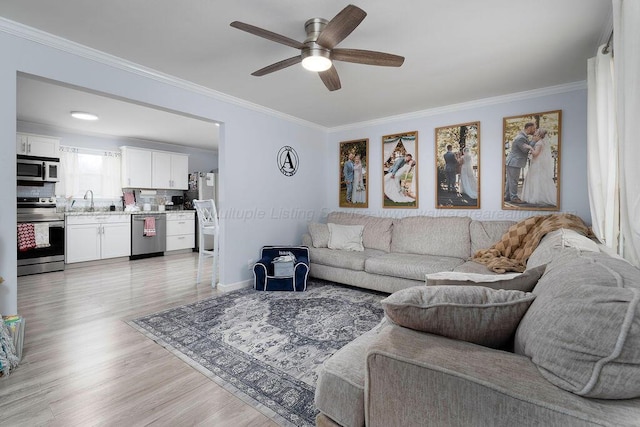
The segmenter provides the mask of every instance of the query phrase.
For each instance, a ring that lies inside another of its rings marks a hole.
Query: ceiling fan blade
[[[287,37],[252,25],[237,21],[233,21],[230,25],[231,26],[257,36],[279,43],[298,49],[301,49],[305,47],[305,45],[293,39]]]
[[[283,69],[301,62],[302,60],[301,56],[299,55],[294,57],[286,59],[270,65],[252,73],[253,76],[261,76]]]
[[[361,9],[353,5],[348,5],[332,19],[327,24],[318,37],[316,43],[326,48],[331,49],[343,40],[360,24],[367,14]]]
[[[333,65],[328,70],[318,73],[321,79],[329,91],[334,91],[340,89],[341,85],[339,77],[337,71]]]
[[[333,49],[331,53],[331,59],[333,60],[356,63],[379,66],[384,66],[399,67],[403,64],[405,57],[381,52],[355,49]]]

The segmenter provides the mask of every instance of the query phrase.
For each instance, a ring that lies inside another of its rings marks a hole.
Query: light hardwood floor
[[[18,311],[27,321],[22,363],[9,377],[0,379],[0,426],[87,426],[92,425],[127,426],[150,425],[183,426],[195,425],[218,426],[277,426],[274,422],[221,387],[128,325],[125,321],[150,313],[204,299],[218,293],[205,281],[196,287],[197,254],[185,253],[169,256],[88,266],[52,273],[21,277],[18,281]],[[210,277],[210,267],[203,277]]]

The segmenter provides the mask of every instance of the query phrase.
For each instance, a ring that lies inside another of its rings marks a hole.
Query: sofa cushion
[[[471,221],[469,217],[438,217],[416,216],[394,220],[392,233],[391,252],[398,253],[408,253],[460,258],[467,259],[470,255],[470,242],[469,225]]]
[[[593,252],[582,252],[576,249],[566,248],[548,265],[545,273],[533,291],[537,297],[519,326],[516,334],[515,351],[530,357],[545,378],[557,386],[581,396],[606,399],[626,399],[640,396],[640,271],[623,260],[612,258],[605,254]]]
[[[581,251],[594,252],[599,252],[598,245],[592,240],[574,230],[568,229],[559,229],[548,233],[541,239],[538,245],[529,258],[527,262],[527,268],[531,268],[540,265],[548,263],[561,253],[562,249],[569,248],[577,249]]]
[[[470,224],[471,249],[470,256],[472,256],[479,250],[488,248],[500,240],[503,235],[516,222],[512,221],[481,221],[473,220]]]
[[[309,248],[311,262],[318,264],[358,271],[363,271],[365,267],[365,262],[368,258],[386,254],[385,252],[371,249],[366,249],[360,252],[352,251],[342,251],[325,248]]]
[[[313,247],[320,248],[324,248],[328,247],[329,239],[329,229],[327,224],[317,223],[309,223],[308,226],[309,235],[311,236],[312,242]]]
[[[495,348],[503,347],[513,335],[521,319],[535,297],[532,293],[527,293],[511,290],[497,290],[476,286],[418,286],[396,292],[381,301],[386,316],[396,324],[412,329]]]
[[[454,272],[441,272],[427,275],[427,286],[482,286],[494,289],[519,290],[525,292],[529,292],[534,288],[538,281],[545,271],[546,265],[543,265],[527,270],[523,273],[493,274],[481,274]]]
[[[365,262],[364,268],[367,273],[397,277],[414,280],[425,281],[426,274],[441,271],[448,271],[463,263],[463,259],[439,256],[391,253],[369,258]]]
[[[315,394],[315,404],[318,410],[343,426],[365,426],[364,403],[365,362],[368,346],[382,330],[391,326],[384,318],[376,327],[360,336],[339,350],[323,363],[319,371]]]
[[[363,238],[363,245],[365,248],[382,250],[389,253],[391,242],[391,233],[393,220],[389,218],[383,218],[345,212],[333,212],[328,215],[327,222],[344,225],[364,225]]]
[[[362,241],[362,237],[364,226],[360,225],[343,225],[328,223],[329,237],[328,248],[336,250],[357,251],[364,251],[364,247]]]

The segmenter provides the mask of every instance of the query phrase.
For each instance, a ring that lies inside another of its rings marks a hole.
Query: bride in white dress
[[[478,199],[478,184],[474,172],[472,161],[472,157],[469,148],[464,148],[462,157],[460,163],[462,164],[460,176],[460,193],[466,194],[470,199]]]
[[[357,154],[354,159],[354,177],[353,181],[352,198],[351,196],[352,203],[366,203],[366,190],[364,185],[363,174],[363,165],[361,160],[361,156]]]
[[[556,205],[557,201],[557,189],[553,177],[553,160],[549,145],[549,141],[545,139],[547,132],[545,129],[538,129],[533,137],[535,144],[531,154],[531,159],[528,171],[525,178],[522,190],[521,198],[525,203],[535,204]]]
[[[401,180],[404,180],[407,175],[411,172],[416,162],[412,160],[404,165],[395,173],[395,177],[391,177],[392,173],[387,173],[384,177],[384,192],[387,197],[394,202],[399,203],[415,202],[415,199],[406,194],[400,184]]]

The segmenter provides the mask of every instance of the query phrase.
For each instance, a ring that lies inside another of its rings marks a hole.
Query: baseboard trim
[[[227,292],[241,289],[251,287],[253,286],[253,280],[248,280],[244,281],[227,284],[218,283],[216,288],[222,292]]]

